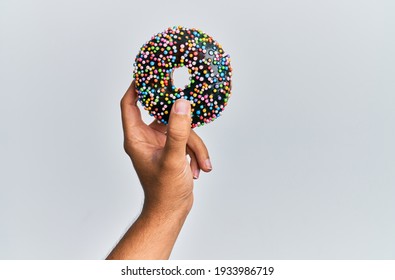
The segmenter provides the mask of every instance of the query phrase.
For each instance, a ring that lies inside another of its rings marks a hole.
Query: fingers
[[[192,150],[196,157],[197,163],[198,161],[199,168],[206,172],[210,172],[212,169],[211,161],[210,160],[208,150],[202,139],[193,131],[192,131],[188,140],[188,147]]]
[[[122,120],[123,128],[125,133],[129,132],[131,128],[144,124],[142,120],[140,111],[138,107],[137,106],[137,99],[138,101],[137,93],[135,87],[135,82],[133,81],[129,88],[124,95],[121,100],[121,108]]]
[[[190,157],[190,166],[192,173],[194,179],[198,179],[199,178],[200,170],[196,157],[196,156],[193,151],[191,151],[187,146],[187,152]]]
[[[211,172],[212,168],[209,155],[208,150],[202,139],[192,130],[190,134],[187,142],[187,146],[189,149],[188,154],[193,154],[195,158],[194,157],[194,161],[197,161],[198,168],[206,172]],[[149,126],[153,129],[162,133],[166,133],[168,127],[162,123],[157,122],[159,121],[154,120]],[[193,173],[193,168],[192,171]]]
[[[191,130],[191,116],[190,118],[191,106],[188,100],[182,99],[178,99],[174,104],[171,111],[170,115],[169,122],[167,129],[167,136],[165,145],[164,149],[165,157],[169,160],[173,159],[174,160],[179,161],[183,159],[185,160],[186,150],[186,146]]]

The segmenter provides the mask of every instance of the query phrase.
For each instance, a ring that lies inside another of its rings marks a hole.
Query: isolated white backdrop
[[[103,259],[139,213],[142,201],[142,192],[129,160],[123,151],[119,101],[132,79],[132,63],[140,47],[154,34],[174,25],[200,28],[217,39],[231,56],[234,70],[233,94],[223,116],[211,124],[197,129],[210,151],[214,169],[196,182],[194,207],[181,233],[172,255],[174,259],[378,259],[395,258],[395,53],[395,9],[393,1],[340,0],[330,1],[126,1],[22,1],[0,0],[0,259]],[[151,118],[143,111],[146,121]]]

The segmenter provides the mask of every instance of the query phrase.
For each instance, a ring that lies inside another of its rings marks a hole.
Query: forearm
[[[164,213],[163,211],[152,209],[143,209],[141,214],[107,258],[108,259],[168,259],[176,240],[188,214],[189,211],[185,209]]]

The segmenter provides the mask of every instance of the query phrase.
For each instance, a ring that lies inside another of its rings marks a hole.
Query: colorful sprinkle
[[[183,98],[192,102],[192,128],[201,126],[214,120],[219,117],[227,104],[228,99],[231,94],[231,81],[232,71],[229,55],[225,54],[221,46],[208,35],[197,29],[189,29],[179,26],[166,30],[153,36],[141,49],[135,60],[134,67],[134,77],[140,101],[146,110],[160,122],[167,124],[171,108],[176,99]],[[172,74],[175,68],[186,66],[191,76],[189,85],[184,88],[178,88],[173,85]]]

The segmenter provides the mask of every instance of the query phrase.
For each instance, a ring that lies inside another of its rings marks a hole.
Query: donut
[[[220,44],[207,34],[198,29],[178,26],[167,29],[163,32],[155,35],[145,44],[141,48],[135,60],[133,75],[139,100],[145,109],[160,122],[167,124],[172,106],[177,99],[182,98],[191,101],[191,108],[192,128],[198,127],[211,122],[218,118],[227,105],[231,92],[231,83],[232,69],[230,63],[230,56],[226,54]],[[178,88],[173,84],[173,70],[181,67],[186,67],[190,75],[189,84],[184,88]]]

